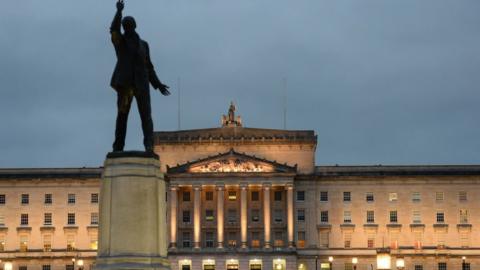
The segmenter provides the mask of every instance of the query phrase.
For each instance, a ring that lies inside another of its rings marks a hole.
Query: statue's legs
[[[153,152],[153,123],[151,113],[150,95],[150,91],[148,89],[146,90],[135,91],[135,96],[142,123],[142,128],[144,136],[144,144],[146,152]]]
[[[120,91],[117,91],[117,117],[116,121],[115,140],[113,144],[113,151],[123,151],[124,147],[127,127],[128,116],[130,109],[133,97],[132,95],[124,94],[120,94]]]

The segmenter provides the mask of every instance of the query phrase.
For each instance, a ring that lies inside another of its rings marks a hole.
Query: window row
[[[458,223],[463,224],[469,224],[469,213],[467,209],[459,209],[458,214]],[[415,209],[412,213],[412,224],[422,224],[422,219],[421,212]],[[388,214],[388,221],[391,223],[398,223],[399,219],[398,210],[391,210]],[[445,223],[445,212],[442,210],[437,210],[434,216],[436,223]],[[371,210],[365,212],[365,223],[375,223],[375,211]],[[343,223],[352,223],[352,211],[343,211]],[[320,211],[320,222],[325,223],[329,223],[329,211]],[[305,221],[305,210],[301,209],[297,209],[297,221]]]
[[[237,201],[238,197],[238,191],[234,190],[227,190],[227,197],[228,201]],[[274,191],[274,196],[273,194],[274,201],[283,201],[285,196],[284,195],[284,191],[280,190],[281,191]],[[182,201],[185,202],[190,202],[192,199],[191,191],[182,191]],[[253,201],[260,201],[260,191],[250,191],[250,200]],[[205,200],[208,201],[213,201],[214,199],[214,192],[212,191],[206,191],[204,192],[205,196]]]
[[[258,248],[262,247],[264,239],[263,231],[250,231],[248,238],[248,243],[251,248]],[[205,231],[202,236],[202,247],[208,248],[212,248],[216,247],[217,241],[217,236],[216,231]],[[226,236],[225,242],[226,246],[230,248],[235,248],[239,246],[240,242],[240,236],[239,232],[235,231],[225,231],[225,238]],[[272,238],[274,248],[275,247],[285,247],[286,243],[286,239],[287,235],[284,231],[273,231]],[[193,235],[191,231],[182,231],[181,233],[180,246],[183,248],[193,248],[193,242],[192,237]],[[305,242],[305,236],[303,231],[303,236],[302,241]]]
[[[43,222],[43,226],[52,226],[53,224],[53,214],[51,213],[44,213]],[[29,214],[25,213],[21,213],[23,214],[20,214],[20,226],[28,226],[29,224]],[[90,214],[90,224],[93,225],[98,225],[99,223],[99,213],[95,212]],[[75,225],[76,223],[76,214],[74,213],[68,213],[67,216],[67,225]],[[5,226],[5,219],[4,215],[0,214],[0,226]]]
[[[437,270],[448,270],[447,267],[447,263],[445,262],[439,262],[441,263],[437,263]],[[344,268],[346,270],[351,270],[355,269],[354,265],[351,263],[345,263]],[[427,269],[421,264],[415,264],[413,267],[414,270],[422,270]],[[469,270],[471,269],[470,264],[471,263],[464,263],[461,269],[464,270]],[[451,269],[457,269],[453,267],[452,267]]]
[[[21,194],[20,197],[20,204],[24,205],[28,205],[30,202],[30,194]],[[44,194],[44,204],[49,205],[49,204],[53,204],[53,194]],[[76,202],[76,194],[72,193],[68,194],[67,195],[67,203],[70,204],[75,204]],[[99,194],[97,193],[91,193],[90,196],[90,202],[96,204],[99,202]],[[6,194],[0,194],[0,205],[4,205],[6,204],[7,198]]]
[[[415,203],[422,201],[422,194],[419,192],[411,192],[411,201]],[[458,191],[458,202],[466,202],[468,197],[467,196],[467,191]],[[329,202],[329,191],[320,191],[320,202]],[[374,192],[366,192],[364,196],[366,202],[375,202],[375,196]],[[353,198],[352,197],[352,192],[348,191],[343,191],[343,202],[351,202]],[[395,202],[399,200],[398,192],[389,192],[388,195],[388,200],[391,202]],[[445,192],[435,192],[435,202],[443,202],[445,198]],[[304,191],[297,191],[297,202],[299,197],[298,192],[301,192],[300,198],[305,198],[305,194]]]
[[[226,209],[226,223],[237,223],[240,217],[237,209]],[[261,215],[261,209],[249,209],[249,218],[251,222],[262,222]],[[277,223],[282,223],[285,217],[284,210],[282,209],[273,209],[273,221]],[[193,219],[192,214],[193,211],[187,210],[183,210],[181,218],[183,223],[187,224],[191,223]],[[212,209],[205,209],[205,213],[204,218],[205,222],[214,222],[216,219],[215,211]],[[303,220],[304,218],[304,211],[303,213]]]
[[[53,245],[53,234],[43,234],[42,237],[42,250],[45,252],[51,252]],[[75,234],[67,234],[65,238],[66,238],[65,249],[68,251],[72,251],[76,250],[76,244],[75,238],[76,238]],[[18,247],[20,252],[27,252],[29,249],[29,235],[24,234],[19,236],[20,243]],[[98,250],[98,234],[91,234],[90,239],[89,248],[93,250]],[[0,252],[6,251],[5,247],[6,247],[5,237],[1,235],[0,240]]]

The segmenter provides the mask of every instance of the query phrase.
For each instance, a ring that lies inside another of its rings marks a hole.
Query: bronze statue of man
[[[111,39],[114,46],[117,58],[117,62],[111,80],[111,87],[117,91],[117,114],[115,136],[115,141],[113,144],[113,151],[123,151],[126,134],[128,116],[133,98],[135,97],[140,115],[144,137],[144,145],[147,152],[153,152],[153,123],[151,115],[149,84],[166,96],[170,94],[168,90],[169,87],[161,82],[156,75],[153,65],[150,59],[148,43],[140,38],[136,30],[136,23],[133,17],[127,16],[122,19],[122,11],[124,8],[124,4],[123,0],[119,0],[116,4],[117,11],[110,27]],[[121,33],[121,26],[123,26],[124,34]]]

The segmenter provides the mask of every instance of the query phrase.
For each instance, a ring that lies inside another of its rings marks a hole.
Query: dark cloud
[[[221,114],[225,112],[230,100],[235,100],[246,125],[250,127],[282,128],[282,78],[287,77],[288,93],[288,129],[314,129],[319,135],[317,164],[465,164],[480,163],[479,91],[480,49],[480,2],[473,0],[451,1],[443,0],[367,1],[273,1],[187,1],[129,0],[124,13],[136,16],[140,34],[150,43],[153,61],[162,80],[171,85],[174,94],[168,99],[152,91],[155,130],[173,130],[177,128],[177,78],[181,78],[182,128],[218,127]],[[22,167],[99,166],[113,139],[115,108],[115,95],[108,85],[115,60],[107,30],[114,12],[114,1],[4,0],[0,12],[0,69],[1,94],[0,103],[0,167]],[[138,112],[133,108],[126,142],[129,148],[142,148]]]

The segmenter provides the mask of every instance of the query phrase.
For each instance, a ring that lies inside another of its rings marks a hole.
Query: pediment
[[[282,164],[242,153],[235,152],[233,149],[228,152],[219,154],[215,156],[210,156],[205,158],[179,165],[171,168],[167,167],[168,173],[277,173],[296,172],[296,165],[292,167],[285,164]]]

